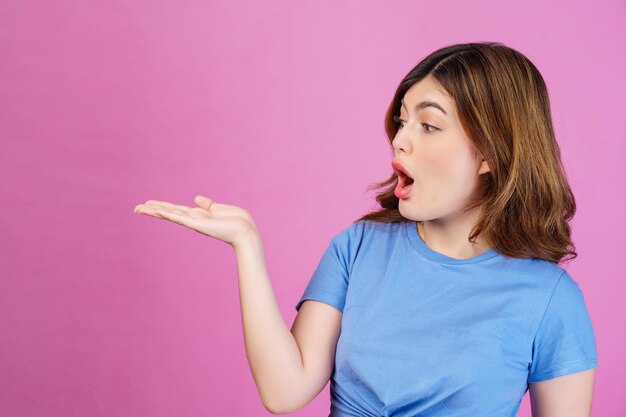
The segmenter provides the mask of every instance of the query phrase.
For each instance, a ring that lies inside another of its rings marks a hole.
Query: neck
[[[484,237],[480,235],[476,238],[476,243],[469,242],[468,238],[475,221],[476,215],[453,221],[448,221],[444,223],[438,219],[427,221],[417,222],[417,228],[418,232],[424,243],[430,248],[447,256],[457,259],[468,259],[480,255],[491,247]]]

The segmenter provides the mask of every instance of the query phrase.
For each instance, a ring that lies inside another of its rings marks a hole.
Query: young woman
[[[524,394],[529,390],[534,417],[589,417],[597,357],[593,328],[580,286],[558,263],[566,256],[575,257],[568,224],[575,212],[575,201],[562,168],[559,148],[553,133],[547,88],[538,70],[524,55],[499,43],[486,42],[451,45],[433,52],[408,73],[397,89],[386,114],[385,127],[390,142],[392,174],[386,181],[376,184],[380,209],[365,215],[334,235],[295,308],[298,312],[291,329],[286,326],[275,300],[265,264],[260,234],[247,210],[197,195],[194,208],[152,200],[137,206],[135,211],[175,222],[232,245],[237,255],[240,295],[246,350],[253,376],[266,409],[274,413],[294,412],[309,403],[331,379],[331,416],[450,416],[515,417]]]

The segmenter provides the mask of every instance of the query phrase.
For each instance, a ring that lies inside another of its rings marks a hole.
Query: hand
[[[194,200],[198,207],[190,207],[157,200],[149,200],[142,204],[137,205],[134,209],[135,214],[146,214],[154,217],[172,221],[190,228],[198,232],[225,242],[234,247],[246,236],[251,233],[259,233],[249,211],[236,206],[216,202],[202,195],[197,195]]]

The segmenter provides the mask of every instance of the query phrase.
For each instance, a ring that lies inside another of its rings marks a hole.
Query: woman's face
[[[463,130],[458,117],[454,101],[436,81],[428,77],[413,85],[405,94],[399,116],[401,126],[392,143],[394,151],[394,162],[399,162],[414,181],[407,196],[399,197],[399,211],[406,218],[421,221],[450,218],[461,212],[459,211],[477,190],[480,175],[489,171],[489,167]]]

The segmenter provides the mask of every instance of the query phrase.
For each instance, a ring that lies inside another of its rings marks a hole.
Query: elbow
[[[289,414],[297,411],[302,407],[292,406],[294,405],[281,404],[274,402],[267,401],[263,401],[263,404],[266,410],[275,415]]]
[[[266,410],[272,414],[276,415],[281,414],[280,408],[273,404],[267,403],[268,402],[263,402],[263,404]]]
[[[271,414],[278,415],[290,413],[291,411],[285,409],[279,405],[271,403],[265,402],[263,402],[265,409],[271,413]]]

